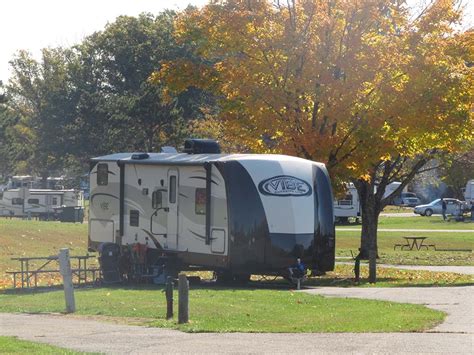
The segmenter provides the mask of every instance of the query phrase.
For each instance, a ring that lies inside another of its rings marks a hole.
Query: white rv
[[[119,153],[92,159],[90,178],[89,245],[90,250],[99,250],[102,243],[114,243],[125,249],[127,245],[147,245],[149,265],[160,256],[165,256],[176,271],[197,267],[228,275],[273,274],[287,275],[289,266],[296,264],[298,258],[309,268],[327,272],[334,268],[335,240],[333,209],[333,197],[329,178],[324,164],[284,155],[232,154],[217,154],[221,150],[212,148],[212,141],[188,140],[185,145],[187,153]]]
[[[347,223],[349,220],[349,218],[354,218],[358,224],[359,223],[361,216],[360,200],[356,189],[353,183],[347,183],[346,186],[346,193],[343,199],[334,200],[334,213],[336,222]]]
[[[474,179],[468,181],[464,190],[464,196],[465,200],[468,204],[470,206],[474,205]]]
[[[73,190],[28,189],[28,188],[7,189],[0,193],[0,216],[23,217],[30,216],[42,219],[50,219],[54,217],[55,209],[62,206],[71,207],[83,207],[83,201],[82,192],[77,192]]]

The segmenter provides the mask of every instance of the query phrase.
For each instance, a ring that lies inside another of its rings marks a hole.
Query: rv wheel
[[[237,274],[239,275],[234,275],[234,282],[238,284],[247,284],[250,280],[251,275],[249,274]]]
[[[228,284],[232,282],[232,274],[228,271],[216,271],[215,274],[215,278],[217,283],[222,284]]]
[[[229,271],[219,271],[215,273],[216,282],[220,284],[246,284],[250,279],[251,274],[233,274]]]

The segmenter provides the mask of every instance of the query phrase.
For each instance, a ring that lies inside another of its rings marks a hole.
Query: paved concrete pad
[[[160,353],[217,353],[221,354],[276,353],[317,353],[402,354],[412,353],[465,354],[472,353],[472,334],[406,333],[363,333],[359,334],[347,333],[326,334],[322,333],[298,334],[272,334],[226,333],[222,334],[210,333],[189,334],[171,330],[112,324],[64,316],[13,314],[0,314],[0,335],[18,336],[23,339],[51,344],[81,351],[90,351],[117,354],[129,353],[133,354]]]

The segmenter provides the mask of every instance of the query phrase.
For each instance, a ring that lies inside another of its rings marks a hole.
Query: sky
[[[24,49],[29,51],[39,60],[41,48],[61,46],[67,47],[79,43],[85,37],[96,31],[102,30],[108,22],[113,22],[117,16],[124,15],[135,16],[142,12],[149,12],[156,14],[165,9],[183,9],[190,3],[197,6],[205,4],[208,0],[73,0],[2,0],[0,7],[0,79],[5,83],[10,75],[9,62],[17,50]]]
[[[183,9],[190,3],[197,6],[202,6],[208,0],[79,0],[2,0],[0,10],[0,80],[6,82],[10,75],[9,62],[17,50],[24,49],[29,51],[39,60],[41,48],[61,46],[68,47],[78,43],[85,37],[96,31],[102,30],[108,22],[113,22],[118,15],[128,15],[135,16],[142,12],[150,12],[156,14],[165,9]],[[474,0],[464,0],[467,7],[465,24],[470,27],[474,22]],[[408,0],[411,2],[427,0]]]

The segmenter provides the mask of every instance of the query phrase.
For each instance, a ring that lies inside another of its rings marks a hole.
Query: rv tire
[[[229,271],[217,271],[219,272],[215,272],[215,278],[217,283],[222,284],[245,284],[249,282],[250,280],[250,274],[233,274]]]

